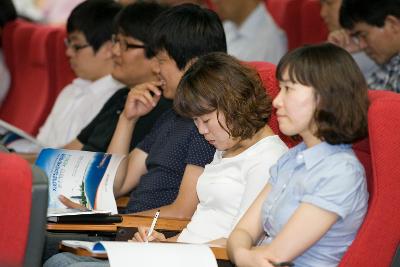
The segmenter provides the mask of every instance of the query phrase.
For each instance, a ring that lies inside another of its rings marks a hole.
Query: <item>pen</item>
[[[294,263],[292,262],[287,261],[285,262],[277,262],[269,261],[273,266],[278,267],[286,267],[284,266],[290,267],[294,266]]]
[[[153,231],[155,226],[160,213],[160,210],[159,210],[156,212],[151,225],[147,235],[147,238],[146,242],[148,242],[148,239],[151,235]]]

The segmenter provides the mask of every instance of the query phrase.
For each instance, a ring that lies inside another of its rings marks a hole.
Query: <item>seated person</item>
[[[45,147],[61,147],[72,141],[80,132],[96,115],[100,110],[106,101],[123,85],[111,77],[113,66],[111,36],[113,32],[113,20],[116,14],[120,11],[121,7],[115,2],[107,0],[88,0],[79,5],[74,9],[69,17],[66,25],[68,34],[66,41],[66,54],[69,58],[71,66],[77,77],[73,82],[65,87],[58,96],[52,109],[44,124],[40,129],[37,138]]]
[[[12,1],[10,0],[2,0],[0,3],[0,105],[5,98],[8,92],[11,82],[10,74],[5,62],[1,47],[2,47],[2,32],[7,23],[14,21],[17,17],[16,11]]]
[[[205,165],[211,162],[215,150],[198,132],[192,120],[180,116],[173,110],[169,110],[160,117],[151,131],[145,138],[129,155],[129,160],[123,163],[114,183],[114,190],[115,198],[130,193],[130,200],[126,210],[131,213],[139,213],[143,215],[154,215],[154,209],[161,209],[161,216],[187,218],[192,216],[197,204],[197,197],[195,193],[195,187],[199,176],[203,171]],[[175,98],[176,89],[183,74],[198,57],[213,52],[226,52],[226,43],[222,24],[215,12],[205,9],[193,4],[185,4],[173,7],[161,14],[154,22],[151,29],[152,37],[149,47],[149,53],[154,53],[159,62],[159,72],[160,82],[146,83],[137,86],[130,92],[123,111],[121,115],[108,152],[124,154],[126,153],[138,120],[154,108],[162,95],[166,98],[171,100]]]
[[[111,73],[112,78],[127,86],[116,91],[107,101],[92,121],[88,123],[72,142],[63,147],[63,148],[101,152],[106,152],[116,127],[120,115],[124,107],[126,99],[131,87],[149,81],[158,81],[158,62],[156,58],[148,55],[145,50],[150,38],[150,26],[154,19],[166,8],[154,3],[136,3],[123,8],[117,15],[115,19],[115,27],[116,34],[113,39],[112,55],[114,66]],[[135,147],[153,127],[154,123],[161,114],[172,106],[172,102],[162,97],[157,106],[148,114],[140,118],[136,126],[130,146],[129,151]]]
[[[285,32],[278,27],[267,9],[263,0],[210,0],[214,5],[216,11],[224,22],[224,28],[226,33],[228,53],[242,60],[251,61],[268,61],[276,64],[287,50],[287,41]]]
[[[336,36],[346,32],[345,30],[341,28],[339,20],[339,11],[341,6],[342,0],[320,0],[321,6],[320,15],[324,21],[330,33],[328,37],[328,41],[334,42]],[[367,77],[374,71],[379,67],[374,63],[372,59],[367,56],[364,51],[362,51],[352,53],[354,59],[362,71],[365,77]],[[351,54],[351,50],[349,51]]]
[[[267,126],[272,110],[271,100],[267,95],[260,79],[256,71],[244,66],[237,60],[230,56],[220,53],[212,53],[201,58],[186,72],[179,85],[174,103],[175,110],[180,114],[193,119],[199,131],[217,150],[211,163],[206,166],[204,171],[198,180],[196,188],[198,199],[197,208],[188,225],[179,235],[167,240],[191,243],[203,243],[207,242],[225,244],[226,239],[233,228],[267,182],[269,178],[269,169],[287,149],[287,145]],[[135,236],[137,240],[142,241],[146,240],[147,228],[141,228]],[[157,240],[162,241],[166,240],[163,234],[153,231],[150,241]]]
[[[343,255],[354,239],[367,211],[368,195],[364,168],[358,160],[351,147],[352,143],[367,136],[367,115],[368,103],[367,84],[358,66],[346,51],[332,44],[323,44],[298,48],[284,56],[277,67],[277,75],[281,91],[273,101],[273,105],[277,110],[279,129],[288,136],[299,135],[304,141],[289,150],[270,170],[271,177],[267,184],[236,226],[228,240],[228,256],[238,266],[274,266],[273,262],[293,261],[296,266],[337,266]]]
[[[192,65],[184,75],[178,87],[174,102],[174,107],[179,114],[193,119],[199,131],[217,150],[211,163],[206,166],[204,171],[199,178],[196,189],[198,198],[197,208],[190,222],[181,234],[167,240],[172,241],[196,243],[203,243],[208,242],[220,244],[225,244],[226,239],[236,223],[251,204],[269,179],[269,169],[287,149],[286,145],[272,131],[267,124],[272,110],[271,100],[267,95],[260,79],[256,71],[244,66],[237,60],[223,53],[213,53],[202,57]],[[83,261],[98,262],[94,259],[77,258],[67,253],[57,259],[71,263],[78,260],[83,265]],[[145,241],[148,228],[139,228],[139,232],[135,234],[136,241]],[[154,231],[148,241],[162,241],[166,240],[163,234]],[[108,264],[99,260],[98,264]]]
[[[377,90],[388,90],[400,93],[400,2],[396,0],[342,0],[342,5],[340,11],[340,24],[347,32],[341,30],[340,34],[331,39],[331,41],[345,48],[350,52],[363,51],[380,67],[367,77],[367,82],[370,89]]]

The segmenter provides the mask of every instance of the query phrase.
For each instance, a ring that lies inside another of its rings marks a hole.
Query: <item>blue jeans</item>
[[[59,253],[55,255],[50,258],[44,263],[43,267],[97,267],[110,267],[110,265],[108,261],[89,257],[79,256],[76,255],[68,252],[62,252],[64,253]]]

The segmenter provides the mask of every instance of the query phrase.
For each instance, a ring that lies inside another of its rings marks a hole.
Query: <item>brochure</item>
[[[208,244],[196,244],[168,243],[164,242],[160,243],[151,243],[127,242],[109,241],[93,242],[69,240],[64,240],[60,243],[64,246],[74,248],[82,248],[96,255],[100,255],[107,254],[111,267],[125,267],[129,263],[135,266],[140,266],[157,267],[161,266],[168,267],[185,267],[189,266],[194,267],[217,267],[217,263],[214,255]]]
[[[89,211],[89,213],[108,212],[113,214],[117,214],[117,207],[113,192],[113,186],[114,180],[118,167],[124,157],[125,156],[94,152],[69,150],[48,148],[41,151],[35,163],[40,168],[46,173],[49,179],[49,196],[48,217],[55,216],[77,214],[87,214],[88,212],[66,208],[58,199],[61,194],[72,201],[86,207]]]
[[[37,153],[42,149],[43,145],[37,140],[32,136],[20,129],[0,119],[0,143],[9,149],[21,153]]]

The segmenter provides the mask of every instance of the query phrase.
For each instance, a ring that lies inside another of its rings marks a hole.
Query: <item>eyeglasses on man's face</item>
[[[65,46],[68,48],[72,49],[75,53],[81,50],[82,49],[92,46],[89,44],[81,44],[83,45],[74,44],[67,38],[65,38],[64,41]]]
[[[118,44],[119,45],[121,50],[123,51],[127,51],[129,49],[141,49],[146,47],[145,45],[133,44],[129,44],[128,42],[121,38],[116,35],[112,35],[112,44],[114,45]]]

